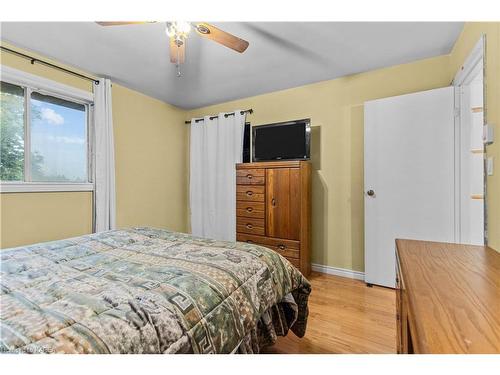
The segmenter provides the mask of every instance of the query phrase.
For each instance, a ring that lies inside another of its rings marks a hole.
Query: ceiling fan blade
[[[214,26],[207,23],[198,23],[194,26],[199,35],[212,40],[236,51],[242,53],[246,50],[249,45],[249,42],[224,31]]]
[[[154,23],[157,21],[113,21],[109,22],[105,21],[97,21],[95,22],[101,26],[117,26],[126,25],[141,24]]]
[[[170,59],[171,63],[180,64],[184,63],[185,59],[185,41],[180,45],[177,44],[174,37],[170,37]]]

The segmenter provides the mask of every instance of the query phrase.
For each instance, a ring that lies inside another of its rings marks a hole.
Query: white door
[[[365,224],[365,279],[366,283],[395,287],[395,238],[455,242],[455,205],[454,124],[454,89],[450,87],[443,88],[366,102],[364,106],[364,142]]]

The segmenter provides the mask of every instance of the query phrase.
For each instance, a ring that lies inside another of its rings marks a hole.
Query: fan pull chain
[[[180,62],[179,64],[180,59],[180,55],[179,51],[180,49],[178,45],[177,50],[177,60],[176,64],[177,72],[177,77],[181,77],[182,73],[181,75]]]

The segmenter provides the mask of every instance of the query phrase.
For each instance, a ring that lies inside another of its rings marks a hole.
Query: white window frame
[[[94,96],[92,92],[82,90],[51,80],[3,65],[0,65],[0,80],[12,84],[25,88],[25,106],[29,105],[28,99],[33,91],[67,100],[85,105],[87,117],[87,166],[88,182],[82,183],[60,182],[36,182],[14,181],[0,181],[0,193],[33,192],[58,192],[81,191],[94,191],[93,175],[94,177],[92,160],[94,152],[92,111],[93,111]],[[25,155],[25,174],[29,172],[29,148]],[[30,146],[29,131],[25,128],[25,149]],[[25,127],[30,125],[30,119],[25,115]]]

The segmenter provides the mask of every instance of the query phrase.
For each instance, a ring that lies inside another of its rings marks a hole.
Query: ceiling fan
[[[166,22],[166,32],[170,40],[170,62],[176,64],[178,70],[177,75],[180,76],[180,64],[184,63],[185,59],[185,47],[187,38],[192,28],[201,36],[214,41],[238,52],[242,53],[249,47],[249,42],[224,31],[210,24],[204,22],[200,23],[180,22]],[[139,24],[154,23],[157,21],[143,22],[129,22],[120,21],[116,22],[95,22],[102,26],[115,26]]]

